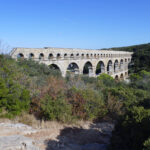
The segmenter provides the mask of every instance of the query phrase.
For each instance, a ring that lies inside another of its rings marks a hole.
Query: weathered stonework
[[[11,52],[10,54],[12,58],[16,59],[20,57],[26,59],[32,59],[41,63],[43,63],[47,65],[52,65],[60,69],[62,76],[66,76],[67,70],[72,71],[78,74],[83,74],[84,70],[85,64],[88,64],[88,68],[89,70],[88,72],[89,76],[95,77],[100,74],[102,73],[106,73],[111,75],[112,77],[116,78],[120,78],[125,79],[128,75],[128,64],[131,62],[132,52],[119,51],[107,50],[101,50],[81,49],[61,48],[53,48],[48,47],[44,48],[14,48]],[[99,64],[100,66],[100,72],[96,71],[97,65]]]

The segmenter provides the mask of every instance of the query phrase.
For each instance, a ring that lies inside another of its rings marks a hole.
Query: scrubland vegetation
[[[116,126],[112,136],[111,143],[109,147],[110,150],[150,150],[150,71],[150,65],[149,67],[150,59],[150,47],[143,50],[137,48],[136,51],[133,47],[134,52],[133,61],[134,65],[131,69],[130,80],[129,84],[123,81],[118,82],[108,75],[107,74],[103,74],[97,78],[91,78],[84,76],[72,76],[68,74],[66,78],[62,78],[59,72],[43,64],[40,64],[31,60],[21,60],[16,61],[5,55],[0,55],[0,118],[13,118],[25,114],[32,114],[39,120],[55,120],[60,122],[69,123],[75,122],[78,120],[90,120],[95,122],[103,120],[110,121],[115,121]],[[145,65],[142,61],[146,61]]]

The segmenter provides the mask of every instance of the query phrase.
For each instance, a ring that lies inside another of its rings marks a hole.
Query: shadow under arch
[[[112,60],[109,60],[107,64],[107,73],[110,74],[113,72],[113,65]]]
[[[83,74],[89,74],[92,70],[92,63],[89,61],[85,63],[83,69]]]
[[[32,53],[29,54],[29,59],[33,59],[34,58],[34,54]]]
[[[119,63],[117,59],[116,59],[114,63],[114,72],[117,72],[119,68]]]
[[[120,69],[123,69],[124,62],[122,58],[120,61]]]
[[[77,63],[73,63],[75,62],[71,63],[68,65],[67,71],[78,73],[77,72],[79,73],[79,65],[78,67]]]
[[[124,77],[123,72],[120,76],[120,80],[124,80]]]
[[[105,66],[103,61],[99,61],[96,67],[96,75],[98,75],[105,72]]]
[[[50,64],[49,67],[52,71],[52,72],[57,73],[61,75],[62,75],[62,74],[61,70],[59,66],[55,64]]]
[[[117,74],[115,77],[116,82],[117,81],[119,81],[119,76]]]
[[[18,59],[24,59],[24,57],[23,53],[19,53],[17,56]]]

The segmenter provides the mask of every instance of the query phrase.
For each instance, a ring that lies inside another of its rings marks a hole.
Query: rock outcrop
[[[11,136],[1,136],[0,139],[0,150],[39,150],[39,148],[38,148],[34,145],[34,141],[30,138],[25,137],[21,135],[15,135]]]

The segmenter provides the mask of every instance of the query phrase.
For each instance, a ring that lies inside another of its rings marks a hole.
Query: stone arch
[[[84,54],[82,52],[81,57],[84,58]]]
[[[89,58],[89,54],[86,54],[86,57]]]
[[[125,57],[125,63],[127,63],[127,59]]]
[[[56,57],[58,58],[56,59],[60,59],[61,58],[61,54],[59,52]]]
[[[51,52],[48,57],[48,59],[53,59],[53,54]]]
[[[117,59],[116,59],[114,63],[114,72],[117,72],[119,69],[119,63]]]
[[[103,61],[99,61],[96,67],[96,75],[103,73],[105,73],[105,66]]]
[[[69,64],[67,70],[68,71],[76,73],[74,74],[79,74],[79,67],[77,63],[73,62]]]
[[[56,64],[51,64],[50,63],[49,68],[61,74],[62,76],[61,68]]]
[[[42,53],[40,53],[39,58],[41,60],[45,59],[44,58],[44,54]]]
[[[65,53],[64,56],[64,58],[67,58],[67,53]]]
[[[112,74],[113,72],[113,65],[112,60],[109,60],[107,64],[107,72],[108,74]]]
[[[124,62],[122,58],[120,61],[120,69],[123,70]]]
[[[94,58],[96,58],[96,54],[94,54]]]
[[[119,79],[118,75],[116,75],[115,78],[116,81],[120,80]]]
[[[89,61],[87,61],[84,65],[83,70],[83,74],[88,74],[92,73],[93,69],[92,71],[92,67],[93,67],[91,62]]]
[[[17,56],[17,58],[25,59],[24,58],[24,54],[23,53],[19,53]]]
[[[132,61],[130,60],[132,59],[128,58],[128,62]]]
[[[93,55],[93,54],[90,55],[92,59]]]
[[[73,58],[74,56],[73,52],[71,55],[70,53],[70,57]]]
[[[29,59],[33,59],[34,58],[34,54],[32,53],[29,54]]]
[[[125,77],[129,76],[128,75],[128,72],[125,72]]]
[[[120,76],[120,80],[124,80],[124,77],[123,72]]]
[[[77,53],[76,56],[79,57],[79,53]]]

